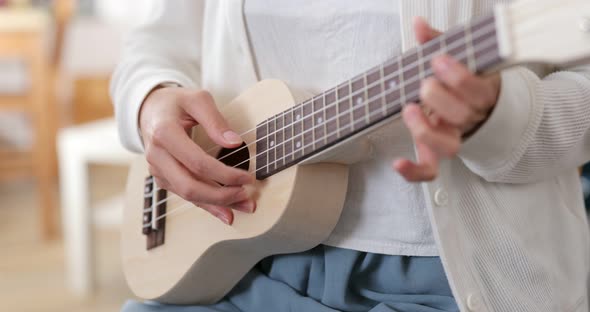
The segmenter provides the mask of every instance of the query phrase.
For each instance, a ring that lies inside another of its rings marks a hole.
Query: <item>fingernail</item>
[[[236,133],[230,130],[231,131],[226,131],[223,135],[224,139],[229,143],[231,144],[235,144],[242,143],[243,141],[241,137]]]
[[[230,221],[228,217],[224,215],[219,215],[220,218],[225,224],[230,225]]]
[[[246,201],[248,202],[241,203],[237,206],[238,210],[245,211],[251,213],[253,213],[255,209],[255,203],[252,201]]]

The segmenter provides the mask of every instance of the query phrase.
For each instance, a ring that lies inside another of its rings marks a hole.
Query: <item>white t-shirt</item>
[[[246,0],[244,10],[247,29],[260,79],[276,78],[284,81],[295,90],[316,94],[328,89],[399,54],[401,50],[401,38],[399,8],[398,0],[375,0],[369,1],[347,0],[304,1],[276,0],[271,6],[267,0]],[[400,157],[414,159],[414,151],[411,137],[401,122],[395,123],[371,135],[375,150],[374,158],[351,166],[349,185],[345,206],[337,227],[325,243],[345,248],[385,254],[424,256],[438,255],[427,212],[422,189],[419,184],[409,184],[391,166],[393,159]]]

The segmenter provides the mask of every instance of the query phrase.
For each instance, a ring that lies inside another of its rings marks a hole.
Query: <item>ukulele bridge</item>
[[[165,234],[165,225],[166,203],[167,191],[163,189],[158,189],[155,179],[151,176],[150,176],[145,179],[144,188],[144,204],[142,218],[142,234],[146,236],[146,249],[149,250],[164,244]]]

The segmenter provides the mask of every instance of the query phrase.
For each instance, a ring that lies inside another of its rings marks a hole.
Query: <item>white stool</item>
[[[70,288],[76,295],[87,295],[94,289],[95,271],[93,251],[92,227],[97,218],[92,213],[89,204],[89,194],[88,165],[92,163],[120,165],[128,164],[135,156],[123,148],[119,141],[115,121],[111,119],[106,119],[78,126],[62,129],[58,134],[58,156],[60,171],[60,183],[62,210],[62,215],[67,281]],[[121,223],[122,205],[122,200],[116,210],[109,213],[111,217],[103,218],[103,222],[114,223]]]

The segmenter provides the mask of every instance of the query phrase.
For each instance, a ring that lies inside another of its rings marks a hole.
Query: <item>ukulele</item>
[[[420,81],[434,74],[430,64],[434,56],[446,53],[465,64],[473,73],[485,74],[522,63],[580,64],[590,60],[590,0],[523,0],[510,5],[498,5],[492,14],[479,17],[465,25],[451,29],[443,35],[390,60],[303,102],[296,104],[287,86],[279,80],[266,80],[260,82],[220,109],[233,130],[243,135],[244,143],[239,148],[227,149],[217,147],[200,127],[193,129],[193,140],[209,153],[227,165],[247,170],[256,176],[257,182],[249,189],[257,203],[257,211],[251,215],[236,211],[233,225],[229,226],[178,196],[158,187],[150,175],[145,158],[139,158],[132,166],[129,175],[122,233],[122,254],[125,277],[132,291],[141,298],[176,304],[209,304],[220,300],[260,260],[270,255],[299,252],[310,249],[324,241],[335,227],[342,209],[347,189],[348,166],[356,157],[342,157],[351,154],[363,155],[371,150],[365,143],[367,134],[399,117],[405,102],[419,102]]]

